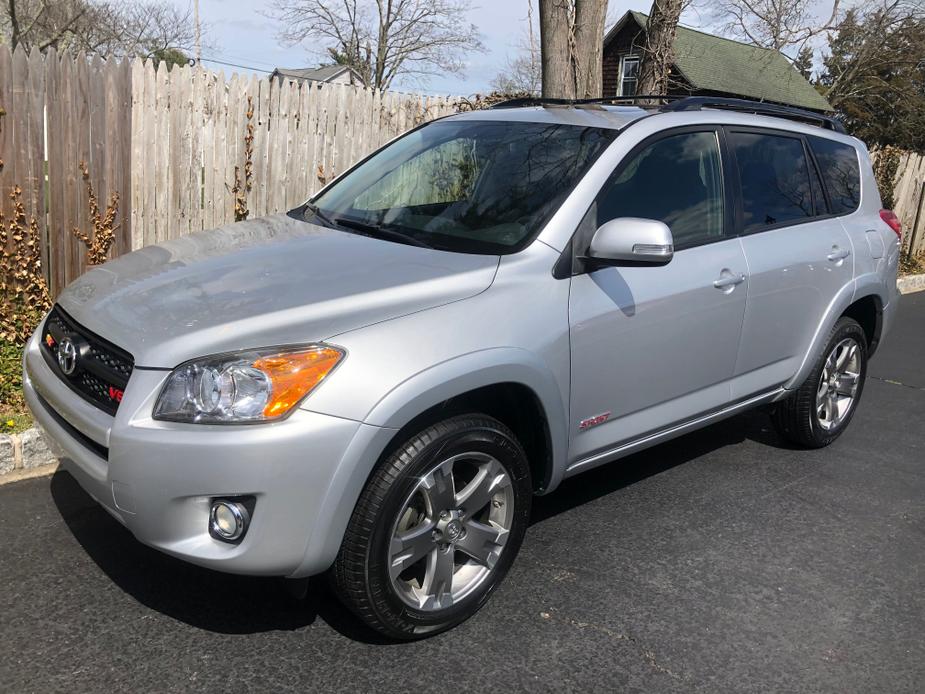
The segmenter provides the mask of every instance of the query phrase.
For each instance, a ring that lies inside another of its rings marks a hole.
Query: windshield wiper
[[[409,234],[387,226],[368,223],[357,221],[350,219],[340,217],[332,219],[334,223],[342,227],[347,227],[361,232],[370,236],[393,240],[399,242],[426,248],[433,249],[434,246],[416,237]]]
[[[336,223],[329,217],[316,205],[310,202],[305,204],[305,210],[309,212],[329,227],[337,227]]]

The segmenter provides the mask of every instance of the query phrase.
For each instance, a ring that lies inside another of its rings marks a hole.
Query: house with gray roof
[[[669,95],[686,96],[717,96],[758,100],[818,111],[832,111],[832,107],[781,53],[709,34],[678,25],[674,47],[675,57],[669,77]],[[648,17],[643,13],[631,11],[625,14],[605,36],[603,51],[603,97],[635,95]]]
[[[294,69],[277,67],[271,74],[271,79],[278,78],[290,81],[304,81],[326,83],[355,84],[362,84],[362,81],[354,70],[348,66],[335,64],[321,66],[317,68],[298,68]]]

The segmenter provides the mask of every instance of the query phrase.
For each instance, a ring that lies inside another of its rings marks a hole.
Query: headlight
[[[276,348],[219,355],[185,363],[173,371],[165,383],[154,410],[154,419],[182,422],[209,423],[227,423],[272,421],[283,417],[319,384],[344,356],[342,350],[319,344],[293,348]]]

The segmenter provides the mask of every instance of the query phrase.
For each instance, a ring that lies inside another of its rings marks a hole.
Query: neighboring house
[[[671,69],[669,95],[717,96],[754,99],[821,111],[831,111],[832,107],[792,65],[781,53],[678,26],[675,44],[675,61]],[[648,16],[631,10],[625,14],[605,36],[603,51],[603,96],[631,96],[635,94]]]
[[[306,81],[326,83],[353,84],[363,84],[358,74],[351,68],[347,66],[334,64],[314,68],[293,69],[283,68],[275,68],[271,74],[271,78],[286,79],[290,81]]]

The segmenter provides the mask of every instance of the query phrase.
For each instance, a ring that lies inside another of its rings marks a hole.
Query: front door
[[[674,233],[675,255],[666,266],[605,267],[572,276],[569,306],[571,344],[570,463],[723,405],[728,402],[744,312],[748,278],[740,241],[730,234],[718,131],[700,128],[666,133],[641,144],[621,163],[589,211],[576,238],[576,253],[583,253],[595,228],[616,217],[641,217],[664,221]]]

